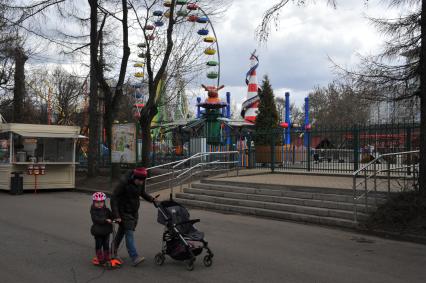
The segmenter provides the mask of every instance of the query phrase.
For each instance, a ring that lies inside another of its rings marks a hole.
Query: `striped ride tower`
[[[256,73],[256,70],[259,64],[258,57],[253,53],[250,58],[251,67],[246,76],[246,84],[248,85],[248,89],[246,99],[242,104],[242,110],[241,115],[246,121],[254,123],[256,119],[259,101],[258,89],[259,90]]]

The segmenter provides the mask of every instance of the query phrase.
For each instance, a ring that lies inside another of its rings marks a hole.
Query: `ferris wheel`
[[[134,77],[141,82],[141,88],[135,88],[134,96],[135,98],[135,116],[140,118],[140,112],[143,108],[145,95],[143,85],[146,85],[145,72],[146,72],[147,48],[150,48],[153,68],[158,68],[158,62],[155,61],[155,56],[164,51],[167,41],[167,32],[168,22],[171,16],[170,10],[174,2],[174,17],[175,23],[172,37],[174,45],[166,72],[167,76],[160,84],[158,91],[166,89],[173,91],[176,85],[184,85],[187,90],[192,91],[200,91],[202,85],[206,85],[214,87],[218,87],[220,83],[220,58],[219,45],[213,24],[208,14],[202,7],[208,1],[198,0],[193,1],[181,0],[177,0],[173,1],[167,0],[165,1],[160,1],[151,7],[146,7],[147,17],[144,18],[146,24],[142,25],[143,31],[146,35],[146,41],[138,43],[138,59],[134,66],[135,70]]]

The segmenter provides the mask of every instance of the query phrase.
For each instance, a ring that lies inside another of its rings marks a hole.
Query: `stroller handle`
[[[158,208],[158,205],[156,201],[157,199],[160,195],[161,194],[159,194],[155,196],[152,201],[155,208]]]

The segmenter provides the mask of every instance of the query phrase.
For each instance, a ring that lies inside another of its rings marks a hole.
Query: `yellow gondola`
[[[204,53],[207,55],[212,55],[216,54],[216,50],[212,48],[209,48],[205,49]]]
[[[136,63],[135,62],[134,67],[138,67],[143,68],[144,67],[144,63]]]
[[[138,78],[143,78],[144,77],[144,73],[140,72],[138,72],[133,75]]]
[[[208,36],[204,38],[204,42],[211,43],[212,43],[216,42],[216,38],[214,37]]]

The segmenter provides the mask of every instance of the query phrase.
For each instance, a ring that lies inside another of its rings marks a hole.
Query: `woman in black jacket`
[[[106,196],[103,192],[95,192],[92,196],[93,203],[90,210],[92,220],[93,224],[91,228],[91,234],[95,237],[96,252],[96,256],[99,264],[106,264],[110,263],[109,237],[112,232],[112,214],[111,210],[107,208],[105,204]]]
[[[114,256],[116,256],[118,247],[125,235],[126,245],[128,253],[132,260],[134,267],[144,260],[144,257],[138,255],[134,241],[134,233],[139,217],[138,212],[140,205],[140,197],[149,202],[153,202],[155,199],[145,192],[145,180],[147,176],[147,172],[145,168],[138,168],[130,172],[126,177],[115,189],[111,197],[111,205],[114,218],[118,222],[120,223],[114,242]]]

